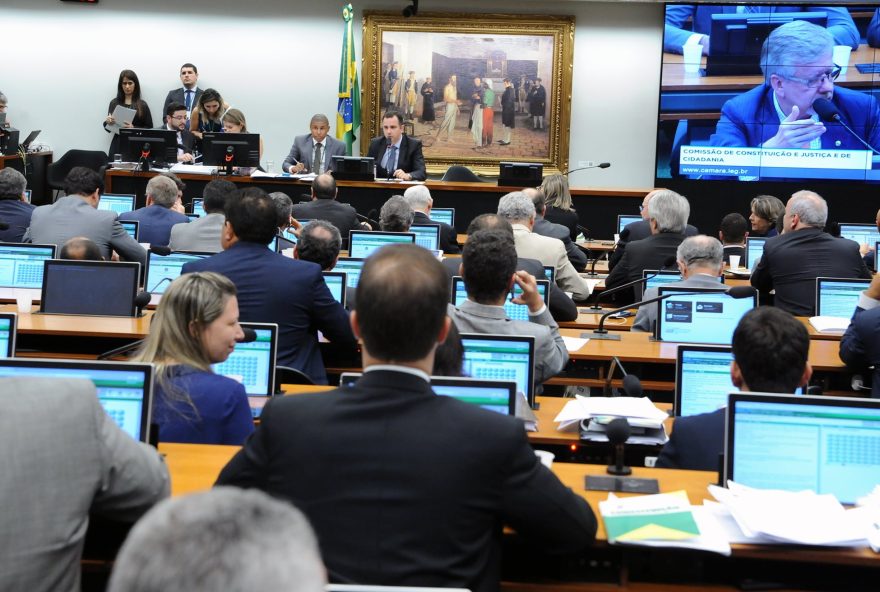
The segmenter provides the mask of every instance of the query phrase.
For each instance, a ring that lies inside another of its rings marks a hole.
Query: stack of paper
[[[809,319],[810,323],[817,332],[824,333],[845,332],[850,323],[851,318],[827,316],[814,316]]]
[[[197,174],[204,175],[213,175],[217,173],[217,167],[213,166],[183,163],[175,163],[170,169],[171,172],[178,173]]]
[[[583,439],[600,442],[607,442],[608,438],[605,434],[605,427],[613,418],[626,417],[633,431],[627,442],[638,444],[663,444],[668,440],[663,423],[668,417],[666,412],[658,408],[646,397],[585,397],[578,395],[573,400],[569,401],[557,416],[554,421],[560,424],[557,429],[561,431],[571,431],[576,426],[581,427]]]

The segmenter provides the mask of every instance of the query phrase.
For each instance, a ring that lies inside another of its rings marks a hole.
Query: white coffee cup
[[[18,313],[21,314],[30,314],[32,309],[33,299],[29,290],[23,289],[14,289],[14,295],[16,300]]]
[[[729,265],[730,269],[737,269],[740,267],[741,257],[740,255],[729,255]]]
[[[846,76],[849,62],[852,50],[850,46],[842,45],[833,46],[833,55],[832,60],[834,64],[841,67],[841,76]]]
[[[698,73],[701,66],[703,46],[697,43],[695,44],[686,44],[682,46],[682,52],[684,60],[684,69],[685,73]]]

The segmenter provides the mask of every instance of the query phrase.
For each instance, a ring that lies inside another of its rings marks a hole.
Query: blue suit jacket
[[[723,453],[725,429],[725,407],[709,413],[676,418],[669,441],[664,445],[656,463],[656,467],[696,470],[716,471],[720,468],[719,455]]]
[[[880,306],[866,311],[861,307],[857,307],[850,324],[841,341],[839,353],[840,357],[852,371],[864,371],[869,366],[874,365],[872,398],[880,398]]]
[[[756,147],[771,139],[778,131],[780,120],[773,103],[772,88],[765,83],[728,101],[723,105],[720,119],[710,141],[712,146]],[[844,122],[874,147],[880,146],[880,105],[871,95],[837,86],[834,91],[832,102],[838,109]],[[839,149],[862,150],[866,149],[859,141],[846,131],[842,125],[834,123],[825,123],[826,131],[821,137],[822,149]]]
[[[184,223],[189,223],[189,218],[185,215],[160,205],[153,205],[122,214],[117,218],[121,221],[139,221],[138,242],[164,246],[169,245],[171,229],[175,224]]]
[[[237,288],[241,321],[277,323],[279,328],[278,364],[295,368],[304,372],[318,384],[326,384],[327,380],[315,330],[320,330],[326,338],[335,343],[355,343],[347,313],[332,296],[324,281],[320,267],[314,263],[291,259],[271,251],[263,244],[238,242],[226,250],[211,257],[184,265],[182,272],[211,271],[223,274],[231,280]]]
[[[868,43],[871,47],[880,47],[880,7],[875,12],[868,26],[866,35]]]
[[[0,230],[0,241],[5,242],[21,242],[25,233],[30,225],[31,216],[35,208],[32,204],[12,199],[4,199],[0,201],[0,221],[7,223],[10,227],[5,230]]]
[[[664,36],[664,51],[678,53],[682,53],[682,46],[693,33],[711,34],[711,15],[719,13],[736,13],[735,5],[719,6],[696,6],[687,5],[668,5],[666,9],[666,18]],[[819,6],[811,5],[809,6],[780,6],[764,7],[763,12],[777,12],[823,11],[827,13],[827,28],[834,38],[837,44],[851,46],[854,50],[859,46],[860,37],[857,28],[846,7]],[[683,29],[689,17],[693,17],[692,30]]]

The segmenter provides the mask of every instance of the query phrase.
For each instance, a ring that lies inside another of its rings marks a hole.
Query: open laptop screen
[[[730,395],[728,410],[725,455],[726,478],[751,487],[797,491],[807,489],[823,494],[834,494],[840,502],[850,504],[871,492],[880,481],[880,400],[839,397],[792,396],[761,393],[735,393]]]
[[[687,416],[711,412],[727,405],[728,394],[739,389],[732,384],[730,371],[733,355],[730,347],[681,345],[677,351],[675,394],[674,410],[675,416]]]
[[[207,214],[204,210],[203,203],[204,202],[203,198],[193,198],[191,203],[191,207],[192,213],[198,215],[199,217],[203,217]]]
[[[105,410],[118,426],[132,437],[146,443],[148,439],[153,382],[153,368],[151,364],[122,362],[73,361],[61,360],[8,358],[0,360],[0,377],[36,377],[81,378],[90,379],[95,385],[100,402]]]
[[[334,299],[344,307],[346,302],[346,272],[330,271],[324,271],[323,273],[325,282],[329,289]]]
[[[274,394],[274,381],[277,346],[278,324],[252,323],[241,323],[242,328],[252,329],[256,334],[256,340],[249,342],[240,342],[236,344],[234,349],[226,361],[211,366],[214,372],[234,379],[243,384],[248,395],[265,396],[270,396]]]
[[[530,406],[534,407],[534,372],[535,340],[534,336],[523,336],[472,334],[461,334],[464,351],[464,359],[463,370],[466,375],[473,378],[516,382],[518,392],[524,393]]]
[[[138,286],[140,264],[133,262],[119,262],[64,260],[45,260],[44,277],[41,302],[41,312],[55,314],[72,314],[114,316],[135,316],[135,298]]]
[[[416,236],[413,232],[400,233],[388,232],[360,231],[350,230],[349,249],[349,256],[355,258],[366,258],[375,251],[384,246],[391,244],[415,244]]]
[[[439,249],[439,243],[440,227],[436,225],[411,225],[409,230],[416,234],[416,244],[430,250],[434,251]]]
[[[768,237],[748,237],[746,240],[746,259],[745,264],[748,270],[753,270],[763,253],[763,247]]]
[[[631,223],[641,221],[643,218],[639,215],[618,215],[617,234],[620,234],[627,225]]]
[[[136,241],[138,241],[139,233],[139,221],[119,221],[125,231],[129,234],[130,237]]]
[[[840,237],[857,242],[860,246],[866,244],[870,246],[880,241],[880,231],[876,224],[846,223],[839,223]]]
[[[757,305],[757,295],[747,298],[734,299],[723,291],[700,290],[668,286],[660,286],[657,294],[661,296],[670,292],[674,295],[658,303],[659,309],[657,321],[656,336],[659,340],[690,343],[728,344],[732,343],[732,335],[742,316]]]
[[[15,353],[16,329],[16,322],[17,318],[15,313],[0,313],[0,358],[4,358],[13,357]]]
[[[147,266],[145,278],[145,290],[153,294],[163,294],[173,280],[181,275],[182,267],[188,262],[210,257],[212,253],[200,252],[172,252],[167,255],[161,255],[151,250],[148,253]]]
[[[648,278],[645,283],[645,290],[652,288],[656,288],[662,285],[683,281],[679,271],[675,270],[657,270],[645,269],[642,273],[642,278]],[[724,276],[718,276],[719,283],[724,283]]]
[[[135,210],[135,195],[131,194],[103,194],[100,198],[98,206],[98,210],[112,211],[120,214]]]
[[[828,278],[818,277],[816,281],[816,314],[820,316],[827,316],[847,318],[851,318],[857,306],[860,294],[869,286],[870,280],[864,279]]]
[[[524,321],[529,321],[528,308],[526,305],[512,303],[508,297],[505,302],[504,307],[505,313],[509,319]],[[466,286],[462,277],[454,275],[452,287],[453,302],[454,306],[459,307],[467,300]],[[537,289],[546,306],[548,302],[549,284],[547,280],[536,280]],[[520,285],[514,284],[514,290],[513,297],[519,297],[523,293]]]
[[[0,286],[4,287],[19,288],[40,289],[42,285],[44,269],[44,261],[55,257],[57,247],[53,245],[46,245],[15,243],[0,243]]]
[[[455,209],[453,208],[432,208],[431,210],[430,219],[435,222],[444,223],[454,227]]]
[[[347,287],[352,288],[356,288],[364,262],[364,258],[339,257],[333,271],[344,272],[346,273],[346,277]]]

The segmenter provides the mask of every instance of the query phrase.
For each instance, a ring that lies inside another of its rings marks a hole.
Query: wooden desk
[[[615,250],[615,244],[613,240],[604,241],[602,240],[590,240],[588,241],[576,243],[577,246],[582,249],[588,251],[602,253]]]
[[[52,203],[51,189],[48,184],[47,177],[47,166],[53,162],[53,153],[49,151],[27,153],[25,162],[18,154],[0,155],[0,169],[8,167],[16,169],[24,175],[27,181],[27,187],[32,191],[31,202],[35,205],[40,205]],[[23,141],[26,137],[22,136],[19,140]]]
[[[115,338],[138,340],[147,336],[154,311],[146,311],[144,316],[136,318],[124,317],[91,316],[39,314],[39,305],[33,305],[31,314],[19,314],[17,318],[17,333],[25,335],[37,335]],[[0,312],[18,312],[15,304],[0,305]]]

